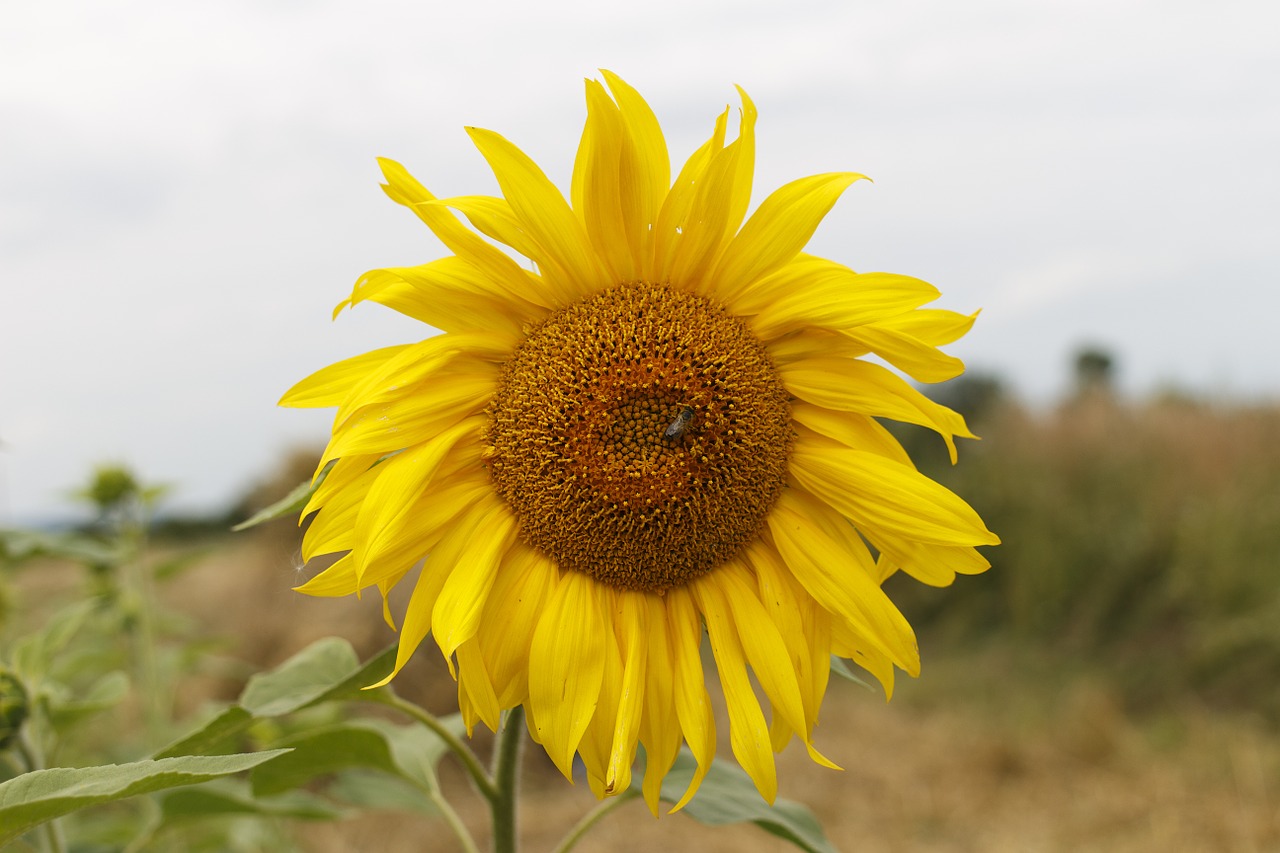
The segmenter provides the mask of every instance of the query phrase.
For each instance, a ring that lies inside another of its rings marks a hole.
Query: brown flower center
[[[789,398],[765,349],[741,321],[710,300],[664,286],[636,283],[616,287],[559,311],[533,327],[507,363],[490,406],[486,453],[495,487],[517,514],[524,539],[559,564],[619,588],[662,592],[708,572],[731,557],[758,532],[786,479],[788,455],[793,442]]]

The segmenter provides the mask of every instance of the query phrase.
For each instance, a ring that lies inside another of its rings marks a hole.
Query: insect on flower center
[[[635,283],[616,287],[554,313],[533,328],[506,365],[488,412],[487,457],[496,489],[517,513],[523,538],[558,563],[618,588],[660,592],[700,576],[727,560],[756,535],[786,479],[786,462],[793,442],[789,398],[766,351],[743,323],[712,301],[663,286]]]

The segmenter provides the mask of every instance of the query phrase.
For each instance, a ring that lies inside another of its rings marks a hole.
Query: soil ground
[[[921,635],[924,671],[920,680],[901,679],[892,702],[847,682],[832,680],[817,736],[819,749],[846,769],[836,772],[814,765],[794,742],[779,758],[780,796],[805,803],[815,812],[838,850],[871,853],[898,851],[1253,851],[1280,850],[1280,734],[1248,713],[1201,708],[1192,702],[1136,717],[1123,710],[1103,662],[1059,660],[1008,647],[954,649]],[[210,629],[240,636],[240,654],[261,666],[275,664],[320,636],[337,633],[369,652],[393,640],[374,601],[313,599],[290,592],[297,570],[288,549],[265,536],[217,553],[194,570],[183,585],[185,606],[210,621]],[[681,814],[654,819],[638,799],[607,816],[576,849],[585,853],[651,850],[787,851],[796,849],[752,826],[706,827]],[[521,832],[527,851],[551,850],[565,831],[596,803],[585,785],[570,786],[530,742],[524,769]],[[304,849],[320,853],[357,850],[459,850],[442,823],[388,813],[337,824],[300,827],[298,835]],[[397,680],[400,691],[440,713],[449,713],[455,687],[436,654]],[[488,814],[457,771],[445,770],[451,798],[483,846]],[[727,724],[720,715],[721,752],[728,753]]]

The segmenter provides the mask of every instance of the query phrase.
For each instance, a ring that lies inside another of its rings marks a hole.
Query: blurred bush
[[[1280,718],[1280,558],[1280,408],[1215,407],[1173,394],[1143,405],[1126,404],[1107,394],[1078,395],[1051,412],[1033,415],[995,394],[976,394],[982,405],[965,413],[983,441],[964,444],[959,465],[949,466],[936,438],[914,429],[901,433],[923,470],[969,500],[1005,544],[985,551],[994,568],[942,592],[893,578],[891,593],[923,633],[938,632],[953,639],[1005,639],[1063,651],[1115,672],[1132,706],[1149,706],[1188,692],[1210,703],[1259,709]],[[969,399],[951,388],[952,404]]]

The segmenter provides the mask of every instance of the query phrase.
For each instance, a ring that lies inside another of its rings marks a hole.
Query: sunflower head
[[[444,333],[351,358],[317,372],[285,394],[284,405],[338,407],[331,440],[320,465],[327,472],[310,499],[304,557],[341,552],[341,559],[299,588],[314,595],[347,595],[375,585],[384,596],[420,565],[402,617],[383,610],[401,637],[396,673],[430,632],[456,674],[463,718],[496,727],[501,710],[524,704],[533,736],[568,777],[576,753],[599,796],[627,788],[638,743],[646,748],[643,793],[656,814],[661,781],[686,743],[699,767],[678,809],[694,794],[714,756],[716,735],[699,649],[708,637],[728,709],[732,750],[768,801],[776,794],[773,755],[796,735],[820,764],[813,736],[833,654],[852,659],[892,690],[894,668],[919,672],[915,636],[880,584],[898,569],[936,586],[989,566],[974,547],[998,542],[966,503],[920,474],[880,421],[887,418],[931,427],[955,454],[954,437],[972,437],[958,415],[926,398],[869,354],[922,382],[953,378],[963,365],[937,348],[964,335],[976,317],[921,307],[939,296],[926,282],[890,273],[862,273],[802,251],[828,209],[860,175],[839,172],[798,179],[773,192],[747,217],[755,155],[755,107],[743,91],[735,138],[730,139],[728,109],[673,179],[660,125],[639,93],[609,72],[587,84],[587,118],[567,200],[521,150],[491,131],[467,130],[496,175],[502,195],[437,199],[395,162],[381,160],[388,196],[416,213],[452,254],[420,266],[366,272],[340,309],[369,299],[414,317]],[[766,724],[760,693],[773,711]]]

